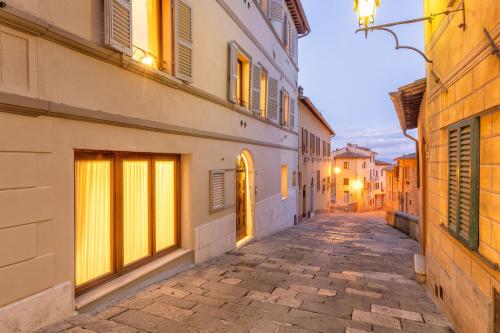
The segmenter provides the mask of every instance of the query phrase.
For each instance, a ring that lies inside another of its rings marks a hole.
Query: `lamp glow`
[[[353,189],[358,190],[362,189],[363,187],[363,183],[359,180],[355,180],[352,185]]]
[[[339,174],[341,171],[340,167],[335,167],[334,170],[335,174]]]
[[[363,26],[367,27],[370,24],[374,23],[375,15],[376,8],[380,6],[380,0],[354,0],[354,9],[358,15],[358,20],[359,26]]]
[[[152,56],[148,55],[144,56],[143,56],[140,61],[144,64],[150,66],[152,66],[154,64],[154,60]]]

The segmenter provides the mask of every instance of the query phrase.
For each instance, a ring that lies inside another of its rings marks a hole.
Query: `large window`
[[[345,170],[346,169],[349,169],[349,162],[344,162],[343,166]]]
[[[178,245],[178,211],[177,207],[178,195],[178,160],[177,156],[117,153],[87,153],[77,153],[75,160],[75,206],[76,242],[75,247],[76,255],[75,282],[78,295],[101,282],[127,271],[152,258],[166,253]]]
[[[173,59],[172,17],[173,17],[171,0],[131,0],[132,12],[132,30],[133,58],[147,65],[173,73],[172,63]]]

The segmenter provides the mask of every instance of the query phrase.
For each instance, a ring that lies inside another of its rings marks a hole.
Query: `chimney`
[[[298,92],[299,98],[302,97],[303,97],[304,90],[305,89],[301,86],[298,87]]]

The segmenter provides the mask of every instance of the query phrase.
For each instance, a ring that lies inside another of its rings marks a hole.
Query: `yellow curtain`
[[[112,271],[111,262],[111,161],[80,160],[75,162],[75,196],[76,228],[76,284],[77,286],[110,272]]]
[[[148,184],[149,176],[149,161],[145,160],[123,160],[123,209],[124,265],[129,264],[148,255],[149,255],[149,188]]]
[[[155,251],[157,252],[175,244],[175,202],[174,171],[175,165],[173,161],[155,161],[155,196],[156,236]]]

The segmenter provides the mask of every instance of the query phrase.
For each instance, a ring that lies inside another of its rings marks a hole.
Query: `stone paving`
[[[289,229],[193,268],[174,277],[153,285],[96,313],[79,314],[39,332],[98,333],[117,332],[249,332],[253,333],[268,332],[287,333],[326,332],[353,333],[376,332],[414,332],[437,333],[453,332],[446,318],[439,312],[423,287],[415,282],[413,267],[413,253],[419,250],[417,243],[385,224],[380,213],[351,214],[353,213],[320,215],[303,224]]]

